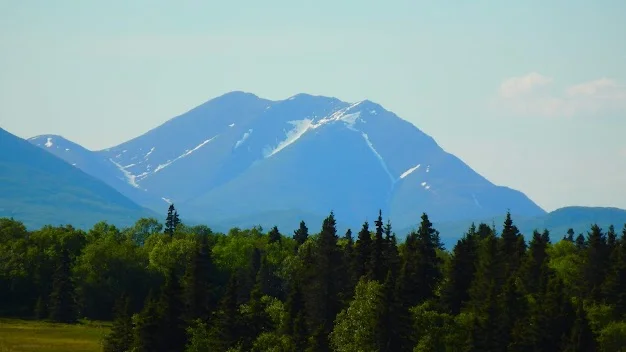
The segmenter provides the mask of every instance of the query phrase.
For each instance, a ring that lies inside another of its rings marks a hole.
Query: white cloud
[[[548,91],[538,89],[539,87],[552,85],[554,79],[534,72],[523,76],[506,79],[500,86],[498,93],[497,107],[513,113],[531,116],[541,116],[556,117],[580,115],[594,115],[602,113],[621,111],[626,111],[626,87],[611,79],[603,78],[581,83],[566,87],[561,94],[552,94]]]
[[[552,82],[552,78],[544,76],[535,72],[523,76],[517,77],[513,77],[506,80],[501,84],[499,92],[501,96],[508,98],[517,96],[531,92],[535,87],[540,86],[546,85]]]

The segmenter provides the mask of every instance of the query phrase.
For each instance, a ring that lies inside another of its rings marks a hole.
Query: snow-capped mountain
[[[546,213],[519,191],[494,185],[457,158],[441,149],[434,140],[410,123],[370,101],[347,103],[334,98],[301,94],[279,101],[268,101],[249,93],[233,92],[209,101],[140,136],[118,146],[97,152],[71,153],[77,146],[55,148],[55,136],[44,136],[30,141],[102,179],[124,193],[140,191],[153,197],[150,201],[127,195],[144,206],[161,209],[167,202],[174,201],[181,213],[203,222],[220,221],[231,218],[253,217],[274,212],[297,212],[325,215],[332,209],[342,221],[359,224],[367,217],[373,218],[380,208],[399,227],[417,224],[423,211],[436,221],[481,218],[503,214],[507,209],[522,216],[540,215]],[[114,184],[124,180],[124,187]],[[152,202],[158,198],[162,204]]]

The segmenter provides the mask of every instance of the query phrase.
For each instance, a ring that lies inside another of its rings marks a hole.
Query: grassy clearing
[[[76,351],[87,352],[94,352],[102,350],[101,345],[103,337],[109,330],[110,324],[106,323],[86,322],[74,325],[57,324],[39,321],[32,321],[0,318],[0,352],[29,352],[33,351],[46,352]]]

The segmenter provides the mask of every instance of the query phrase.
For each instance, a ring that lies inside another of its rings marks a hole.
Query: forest
[[[335,215],[331,212],[322,224],[301,224],[297,229],[232,228],[227,234],[215,233],[206,226],[185,226],[172,204],[163,223],[156,219],[142,218],[129,228],[119,228],[102,221],[86,231],[69,226],[47,226],[31,231],[14,219],[0,218],[0,316],[42,320],[72,324],[81,319],[112,322],[112,327],[104,341],[104,351],[199,351],[352,352],[365,351],[626,351],[626,224],[620,234],[613,226],[603,229],[593,224],[585,234],[549,234],[547,230],[521,235],[509,213],[502,225],[473,224],[450,250],[443,247],[438,233],[425,213],[416,222],[416,229],[400,241],[380,211],[372,225],[365,221],[360,228],[337,234]]]

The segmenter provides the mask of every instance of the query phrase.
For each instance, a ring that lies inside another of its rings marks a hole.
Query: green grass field
[[[33,321],[9,319],[0,318],[0,352],[29,352],[33,351],[46,352],[76,351],[93,352],[102,350],[101,344],[104,336],[109,330],[110,326],[108,323],[96,323],[92,322],[73,325],[56,324],[39,321]]]

